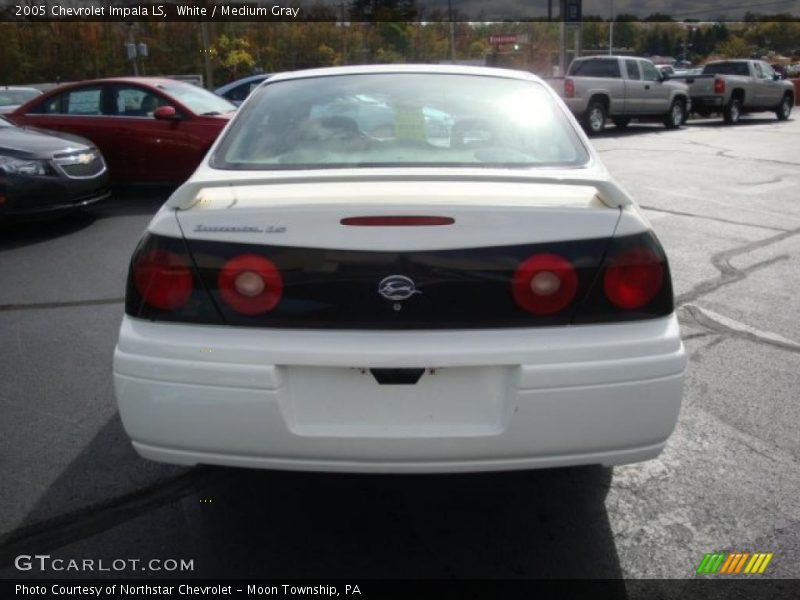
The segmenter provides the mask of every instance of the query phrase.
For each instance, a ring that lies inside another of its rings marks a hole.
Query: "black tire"
[[[738,123],[741,115],[741,101],[736,97],[732,97],[723,110],[723,119],[726,124],[734,124]]]
[[[591,101],[587,109],[583,120],[583,124],[587,132],[591,135],[596,135],[603,131],[607,115],[607,110],[605,104],[599,101]]]
[[[686,109],[685,102],[681,99],[675,99],[671,104],[669,109],[663,120],[664,125],[668,129],[679,129],[686,120]]]
[[[622,129],[626,128],[631,122],[631,117],[612,117],[612,121],[617,128]]]
[[[787,93],[784,96],[780,104],[776,110],[776,115],[779,120],[783,121],[788,119],[791,113],[793,105],[793,99],[791,95]]]

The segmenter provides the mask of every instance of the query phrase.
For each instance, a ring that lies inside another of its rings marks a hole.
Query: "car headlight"
[[[14,174],[34,176],[43,176],[54,175],[46,160],[27,160],[4,156],[0,156],[0,168],[8,173]]]

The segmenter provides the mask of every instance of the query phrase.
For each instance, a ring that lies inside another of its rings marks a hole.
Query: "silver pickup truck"
[[[668,81],[649,59],[626,56],[597,56],[576,58],[571,64],[562,85],[551,80],[551,84],[590,134],[598,133],[603,130],[608,117],[620,128],[627,126],[631,119],[659,119],[669,128],[678,128],[684,123],[691,109],[688,87],[685,83]]]
[[[795,89],[791,82],[783,80],[768,63],[758,60],[739,59],[709,62],[705,65],[701,74],[685,77],[692,103],[692,110],[702,117],[708,117],[713,113],[722,114],[725,123],[732,124],[737,123],[742,113],[766,111],[774,112],[780,120],[788,119],[795,101]]]

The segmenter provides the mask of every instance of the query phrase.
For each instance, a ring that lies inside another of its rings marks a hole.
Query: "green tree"
[[[231,79],[237,79],[242,72],[249,72],[255,64],[255,61],[249,50],[250,44],[248,40],[240,37],[230,37],[226,34],[222,34],[215,40],[210,49],[210,54],[213,61],[227,71]]]
[[[716,52],[727,58],[749,58],[752,52],[752,47],[742,38],[738,36],[732,36],[727,40],[718,45]]]
[[[608,25],[600,20],[598,17],[590,21],[585,19],[581,24],[582,47],[587,50],[603,48],[607,46],[608,40]]]
[[[402,55],[390,48],[379,47],[374,54],[374,61],[377,63],[400,63],[404,62],[404,58]]]
[[[749,24],[744,33],[744,39],[752,45],[756,46],[761,53],[772,51],[782,54],[792,55],[800,51],[800,23],[796,22],[777,21],[763,22]]]
[[[615,48],[633,48],[636,46],[638,35],[638,24],[630,21],[619,21],[614,24],[613,43]]]
[[[350,5],[350,18],[355,21],[379,22],[398,21],[412,21],[417,17],[418,12],[415,0],[353,0]]]
[[[656,12],[649,15],[642,20],[648,22],[673,22],[674,20],[670,15],[663,13]]]
[[[396,54],[405,56],[411,45],[411,32],[409,23],[399,22],[386,22],[376,24],[380,40],[381,47],[385,47],[387,50],[391,50]]]
[[[316,54],[320,66],[333,66],[340,60],[335,50],[326,44],[322,43],[317,48]]]

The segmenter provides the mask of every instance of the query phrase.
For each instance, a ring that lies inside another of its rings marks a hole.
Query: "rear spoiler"
[[[507,172],[488,171],[484,174],[476,174],[471,168],[468,172],[457,172],[445,174],[434,174],[430,172],[405,172],[401,174],[394,170],[390,172],[364,173],[363,171],[347,170],[334,174],[317,171],[313,173],[283,173],[276,175],[273,171],[267,176],[241,178],[233,182],[226,180],[192,180],[179,187],[170,197],[163,207],[178,210],[188,210],[201,207],[204,200],[202,190],[251,186],[264,186],[294,184],[326,183],[401,182],[415,181],[424,182],[477,182],[494,181],[500,183],[538,184],[572,186],[590,186],[596,189],[596,197],[601,203],[610,208],[619,208],[635,204],[631,196],[617,185],[612,183],[603,169],[603,178],[575,177],[566,176],[567,171],[560,171],[566,175],[562,178],[551,171],[546,175],[534,175],[522,172],[518,174]],[[235,204],[235,196],[231,193],[231,203]]]

